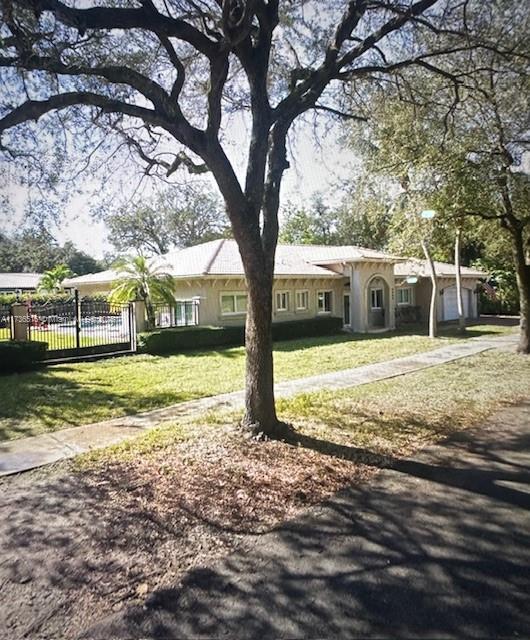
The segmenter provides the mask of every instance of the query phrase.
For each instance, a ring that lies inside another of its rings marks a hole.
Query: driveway
[[[427,451],[412,460],[395,462],[372,483],[346,490],[321,507],[259,539],[251,552],[237,552],[211,568],[191,571],[181,585],[149,594],[143,607],[128,608],[85,631],[85,638],[132,638],[235,637],[239,638],[458,637],[528,637],[530,620],[530,403],[502,411],[483,427]]]

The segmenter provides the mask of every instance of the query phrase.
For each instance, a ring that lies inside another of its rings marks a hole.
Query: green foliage
[[[71,294],[63,293],[55,293],[51,294],[40,292],[29,292],[27,293],[23,293],[20,297],[20,302],[26,302],[38,305],[66,302],[72,298]],[[17,302],[17,298],[16,294],[0,294],[0,304],[5,305],[9,305]],[[107,294],[94,294],[83,299],[103,302],[107,301]]]
[[[304,207],[298,208],[292,205],[286,206],[285,219],[280,234],[280,241],[289,244],[318,244],[325,245],[336,244],[338,240],[336,229],[337,220],[336,214],[324,201],[322,193],[315,193],[312,198],[309,210]]]
[[[39,283],[38,290],[47,293],[55,293],[63,291],[62,282],[73,274],[68,266],[64,264],[59,264],[52,269],[45,271]]]
[[[229,231],[227,219],[219,199],[205,183],[192,185],[188,184],[178,185],[160,192],[150,200],[134,203],[102,216],[110,230],[109,237],[115,248],[120,252],[133,250],[140,253],[145,252],[157,254],[163,254],[175,247],[186,247],[228,236]]]
[[[29,341],[0,341],[0,373],[10,373],[27,370],[34,368],[44,359],[47,348],[47,342]]]
[[[84,252],[77,250],[72,242],[67,242],[61,247],[49,232],[42,228],[30,228],[10,236],[0,234],[0,272],[42,272],[52,269],[58,264],[66,264],[75,275],[83,275],[101,270],[102,265],[96,260]]]
[[[139,300],[145,303],[149,328],[155,326],[154,303],[163,303],[172,304],[175,300],[174,294],[175,284],[173,277],[165,272],[162,267],[156,265],[145,257],[141,255],[137,256],[120,258],[113,266],[118,273],[118,277],[109,296],[110,301],[119,304]]]
[[[234,345],[242,345],[244,341],[244,326],[234,326],[232,327],[203,327],[164,329],[152,332],[141,333],[138,337],[138,348],[139,352],[154,354],[177,353],[183,351],[204,349],[204,348]],[[342,325],[342,318],[326,317],[306,320],[285,322],[273,324],[272,331],[274,341],[280,341],[306,337],[330,335],[340,332]]]

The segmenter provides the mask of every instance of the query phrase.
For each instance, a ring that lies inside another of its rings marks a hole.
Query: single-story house
[[[411,306],[419,309],[421,318],[425,321],[428,317],[432,288],[429,263],[425,260],[414,259],[401,262],[395,264],[396,305],[399,313],[400,309]],[[450,321],[458,319],[457,295],[456,286],[456,268],[453,264],[434,261],[439,294],[439,300],[437,306],[437,315],[438,321]],[[463,308],[466,318],[477,318],[479,314],[477,286],[480,280],[486,278],[487,274],[479,270],[467,267],[461,267]]]
[[[403,288],[401,275],[396,281],[395,270],[405,259],[378,251],[355,246],[279,245],[276,252],[273,297],[273,321],[278,322],[324,316],[342,317],[345,328],[358,332],[393,330],[396,325],[396,286]],[[242,262],[236,242],[228,239],[221,239],[184,249],[172,251],[156,260],[176,280],[175,296],[178,302],[198,301],[197,323],[201,325],[224,326],[244,324],[246,309],[246,289]],[[82,296],[109,292],[117,276],[116,271],[109,270],[68,279],[63,286],[77,288]],[[418,304],[419,293],[414,292],[409,304]]]
[[[19,292],[25,293],[35,291],[36,291],[43,274],[37,273],[0,273],[0,293],[9,293],[11,294]]]

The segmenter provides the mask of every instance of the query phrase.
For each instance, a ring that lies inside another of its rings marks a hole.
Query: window
[[[230,315],[245,314],[247,305],[247,295],[240,293],[221,294],[221,311],[222,315]]]
[[[412,301],[412,292],[411,288],[399,288],[396,290],[397,294],[397,305],[410,305]]]
[[[307,310],[309,307],[309,290],[300,290],[296,292],[296,310]]]
[[[319,291],[317,295],[317,303],[318,313],[331,313],[332,309],[332,291]]]
[[[289,292],[285,291],[277,291],[276,294],[276,309],[278,312],[285,311],[289,311]]]
[[[371,288],[371,309],[381,309],[383,306],[383,288]]]

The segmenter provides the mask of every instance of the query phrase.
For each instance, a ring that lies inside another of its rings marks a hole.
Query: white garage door
[[[450,320],[458,320],[457,292],[456,285],[443,290],[443,319],[447,321]],[[469,289],[463,288],[462,294],[465,318],[469,317]]]

